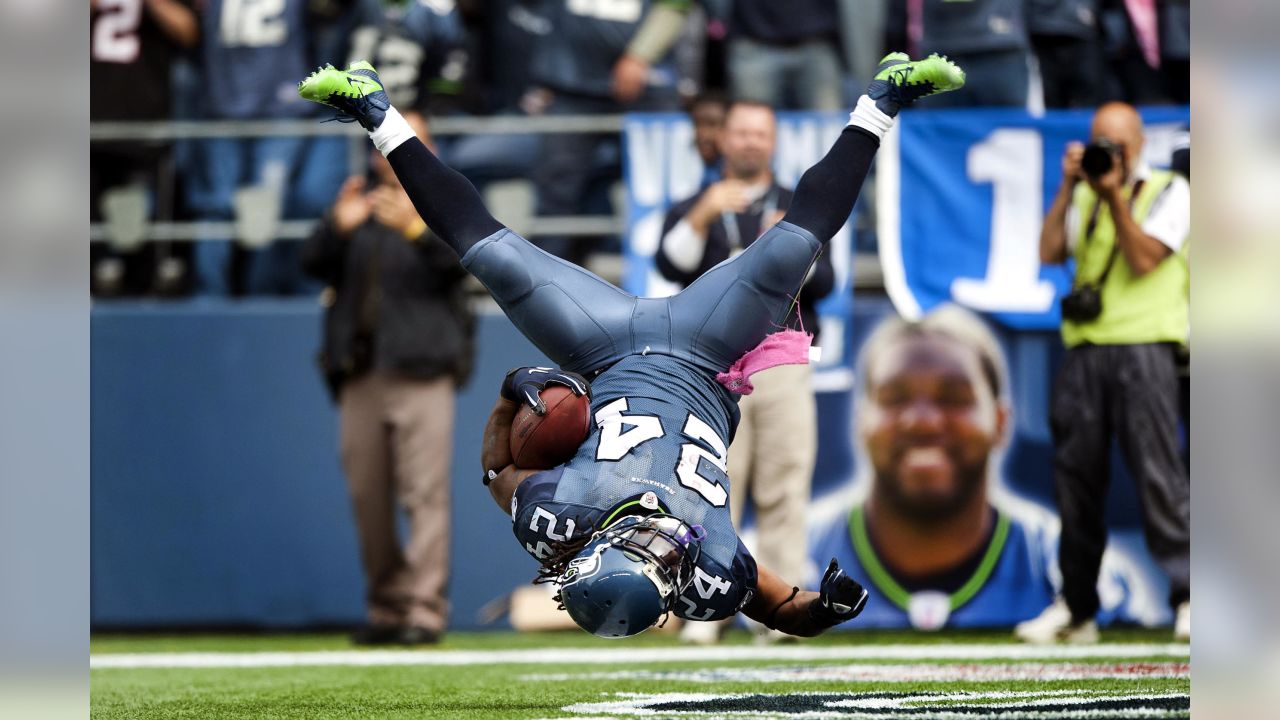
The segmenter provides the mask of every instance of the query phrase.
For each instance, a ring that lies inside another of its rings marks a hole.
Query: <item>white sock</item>
[[[396,109],[392,106],[386,111],[384,120],[376,129],[369,133],[374,144],[384,157],[388,156],[392,151],[407,140],[416,136],[413,129]]]
[[[865,94],[859,98],[854,110],[850,114],[849,125],[861,128],[873,134],[878,138],[883,139],[884,135],[894,125],[894,118],[886,114],[877,107],[875,101]]]

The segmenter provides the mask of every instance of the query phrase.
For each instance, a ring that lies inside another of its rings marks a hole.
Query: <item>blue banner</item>
[[[653,262],[660,241],[664,217],[671,206],[698,193],[704,174],[703,164],[693,144],[693,126],[686,115],[677,113],[629,114],[624,123],[624,173],[627,189],[627,226],[624,250],[626,265],[622,287],[639,296],[663,296],[673,294],[679,288],[660,276]],[[827,249],[835,272],[835,287],[818,306],[822,328],[822,358],[816,369],[815,386],[820,391],[848,390],[851,386],[848,319],[851,313],[852,232],[848,223],[832,239]],[[831,113],[779,113],[774,169],[778,183],[793,189],[804,171],[823,157],[847,122],[847,115]]]
[[[887,289],[901,315],[915,318],[947,299],[988,314],[1009,327],[1024,329],[1056,329],[1060,321],[1058,298],[1071,286],[1068,266],[1040,266],[1037,243],[1042,222],[1061,177],[1061,158],[1068,141],[1087,141],[1092,111],[1059,111],[1035,118],[1020,110],[911,111],[900,116],[896,129],[886,137],[877,159],[877,206],[879,247]],[[1178,128],[1189,121],[1189,107],[1147,108],[1142,111],[1146,127],[1145,159],[1154,167],[1167,167]]]

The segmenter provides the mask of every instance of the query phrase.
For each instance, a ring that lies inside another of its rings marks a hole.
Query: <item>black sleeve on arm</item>
[[[851,126],[845,128],[825,157],[804,173],[797,186],[789,209],[783,219],[812,233],[819,241],[826,243],[847,220],[852,211],[868,171],[879,147],[879,140],[868,131]]]
[[[410,138],[392,151],[387,158],[423,221],[461,257],[476,243],[504,228],[486,209],[479,194],[466,178],[443,163],[417,138]]]

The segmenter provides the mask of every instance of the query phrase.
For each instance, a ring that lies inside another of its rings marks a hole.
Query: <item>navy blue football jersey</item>
[[[360,24],[352,35],[349,61],[366,60],[378,68],[379,76],[392,104],[402,108],[420,108],[425,104],[432,81],[443,79],[459,81],[466,69],[466,53],[462,48],[463,32],[456,8],[451,1],[443,0],[428,2],[413,0],[406,5],[385,5],[377,0],[364,0],[360,6]]]
[[[683,7],[690,4],[683,0],[547,0],[546,6],[553,30],[536,44],[532,62],[532,74],[535,81],[553,89],[577,94],[609,98],[612,68],[624,52],[651,6],[660,2]]]
[[[626,513],[664,511],[704,531],[692,584],[681,594],[674,610],[677,616],[694,620],[714,620],[733,616],[753,597],[758,576],[755,561],[739,540],[732,524],[728,500],[729,482],[725,468],[727,448],[736,420],[736,407],[726,391],[696,366],[672,356],[651,354],[627,356],[600,375],[592,384],[594,428],[573,459],[560,467],[529,477],[517,488],[512,505],[513,530],[523,547],[540,562],[550,559],[559,544],[594,533]]]
[[[209,0],[204,13],[202,46],[206,111],[209,117],[238,119],[299,117],[313,113],[313,106],[298,96],[296,82],[310,70],[306,28],[307,0]]]

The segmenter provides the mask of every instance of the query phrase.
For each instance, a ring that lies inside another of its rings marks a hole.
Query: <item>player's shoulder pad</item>
[[[593,533],[599,519],[600,509],[571,503],[558,502],[554,499],[556,488],[563,468],[555,468],[529,477],[517,487],[512,499],[511,515],[514,535],[528,553],[540,562],[546,561],[555,554],[557,546]]]

